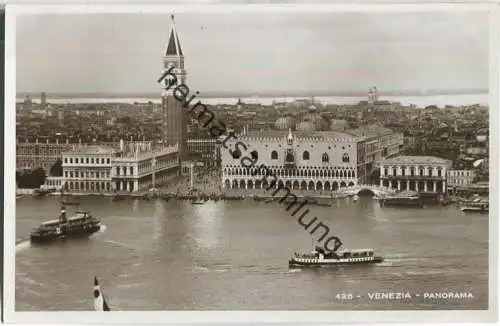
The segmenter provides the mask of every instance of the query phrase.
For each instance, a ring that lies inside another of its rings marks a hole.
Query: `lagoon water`
[[[94,275],[98,276],[107,301],[113,310],[290,310],[443,309],[488,309],[488,215],[464,214],[455,206],[408,209],[382,207],[369,197],[353,203],[349,198],[334,201],[332,207],[310,206],[311,212],[331,228],[332,232],[341,238],[347,248],[374,248],[387,259],[380,265],[308,269],[289,269],[287,261],[295,251],[310,251],[312,238],[283,207],[276,203],[267,204],[251,200],[220,202],[209,201],[203,205],[192,205],[188,202],[155,200],[150,201],[130,200],[114,202],[109,198],[79,198],[80,203],[103,222],[105,229],[86,240],[67,241],[37,248],[22,240],[16,247],[16,310],[93,310],[92,288]],[[42,221],[55,218],[59,209],[59,198],[50,197],[39,199],[27,197],[17,199],[17,239],[26,239],[31,229]],[[473,299],[424,299],[424,292],[451,292],[471,292]],[[372,300],[368,295],[375,292],[409,292],[413,299],[399,300]],[[353,300],[341,300],[336,296],[343,293],[353,294]]]
[[[404,105],[414,105],[421,108],[431,105],[435,105],[439,107],[444,107],[447,105],[457,106],[466,105],[473,105],[477,104],[487,106],[489,102],[489,95],[485,93],[477,94],[453,94],[433,95],[411,96],[380,96],[380,100],[386,100],[392,102],[398,102]],[[154,103],[161,103],[160,95],[158,98],[48,98],[47,101],[54,104],[77,103],[146,103],[150,101]],[[342,105],[356,104],[367,99],[365,96],[315,96],[313,100],[317,103]],[[310,99],[310,97],[257,97],[242,97],[241,100],[245,103],[269,105],[273,103],[292,102],[298,99]],[[239,99],[234,97],[220,98],[204,98],[201,96],[197,98],[203,103],[213,105],[220,104],[235,105]],[[36,103],[39,99],[33,98]],[[19,102],[24,99],[18,99]]]

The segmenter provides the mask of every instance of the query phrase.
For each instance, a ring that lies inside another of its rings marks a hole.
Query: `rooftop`
[[[421,165],[430,164],[451,164],[451,161],[446,159],[441,158],[432,156],[400,156],[392,158],[391,158],[381,161],[382,164],[423,164]]]
[[[371,125],[367,126],[361,126],[355,129],[351,129],[345,130],[345,132],[364,139],[366,138],[370,138],[384,135],[393,133],[393,131],[387,128],[375,125]]]
[[[96,145],[80,145],[82,146],[77,146],[73,148],[73,150],[62,153],[68,155],[75,154],[112,154],[117,152],[117,150],[113,148],[104,146]]]
[[[293,137],[298,138],[306,138],[311,137],[328,139],[326,138],[355,138],[355,136],[349,133],[337,131],[292,131]],[[252,131],[245,133],[247,134],[238,135],[238,137],[243,139],[249,137],[275,138],[286,138],[290,132],[287,130],[270,130],[268,131]]]

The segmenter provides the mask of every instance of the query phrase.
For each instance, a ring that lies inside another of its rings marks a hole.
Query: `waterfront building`
[[[389,157],[398,153],[403,143],[403,135],[395,133],[388,129],[372,126],[342,131],[333,131],[293,132],[275,131],[253,132],[242,134],[237,139],[248,146],[248,151],[255,151],[258,165],[262,164],[270,168],[281,181],[291,189],[318,190],[336,190],[340,188],[361,184],[369,184],[370,176],[377,168],[376,161]],[[221,158],[223,171],[222,180],[224,188],[261,188],[262,175],[253,176],[242,166],[239,159],[234,159],[228,150],[221,149]]]
[[[178,144],[180,159],[185,159],[187,147],[186,140],[188,117],[182,103],[173,96],[174,87],[167,88],[165,83],[172,83],[175,81],[166,77],[162,83],[163,87],[162,98],[162,115],[163,137],[164,143],[170,146]],[[162,74],[172,67],[174,67],[173,72],[177,78],[177,84],[186,84],[186,71],[184,65],[184,57],[176,30],[175,23],[172,15],[172,23],[167,44],[164,52],[163,61],[163,67]]]
[[[109,147],[94,145],[81,145],[76,147],[71,150],[62,154],[63,162],[62,161],[63,174],[63,187],[65,191],[72,192],[103,193],[112,191],[111,180],[112,159],[117,155],[118,151]]]
[[[180,172],[179,158],[179,154],[177,145],[171,146],[162,146],[155,148],[148,146],[138,144],[127,150],[123,148],[112,161],[112,169],[111,173],[112,185],[112,190],[120,192],[126,191],[131,192],[143,191],[167,185],[168,181],[178,176]]]
[[[153,148],[151,144],[128,144],[127,147],[122,139],[119,149],[100,145],[81,145],[68,152],[63,153],[63,179],[62,183],[65,190],[69,192],[101,193],[122,192],[136,192],[146,190],[164,185],[171,179],[179,175],[180,171],[177,146],[161,146]]]
[[[284,186],[296,190],[333,190],[357,184],[357,152],[356,148],[357,138],[351,134],[331,131],[321,132],[294,132],[290,131],[280,131],[252,132],[238,136],[238,140],[247,146],[248,150],[257,161],[254,167],[250,169],[243,167],[240,161],[241,157],[233,157],[228,150],[221,149],[222,169],[222,183],[224,188],[263,189],[269,186],[267,181],[263,177],[264,169],[258,169],[262,165],[267,167],[279,180],[274,187]],[[225,144],[234,150],[236,141],[231,139]],[[272,177],[266,179],[272,182]]]
[[[474,170],[460,170],[452,169],[454,170],[449,170],[447,174],[447,184],[449,188],[456,187],[461,187],[465,185],[469,185],[474,183],[476,176],[476,171]]]
[[[47,176],[44,183],[40,188],[43,189],[56,189],[56,191],[60,191],[62,188],[64,180],[64,177],[58,176]]]
[[[62,157],[62,153],[69,150],[74,146],[70,144],[69,139],[67,139],[61,143],[58,139],[54,140],[45,139],[44,141],[40,141],[37,137],[37,139],[25,139],[23,142],[21,139],[17,139],[16,146],[16,169],[20,170],[23,169],[30,169],[43,168],[48,176],[50,172],[50,169],[55,162]]]
[[[374,125],[364,126],[354,129],[350,129],[346,131],[358,137],[357,148],[357,165],[359,180],[357,181],[361,184],[371,184],[373,181],[371,176],[378,168],[376,163],[387,158],[398,154],[402,148],[404,143],[404,139],[402,134],[393,132],[392,130]]]
[[[380,186],[384,186],[401,190],[438,193],[447,193],[447,175],[452,166],[452,161],[432,156],[399,156],[380,161]]]

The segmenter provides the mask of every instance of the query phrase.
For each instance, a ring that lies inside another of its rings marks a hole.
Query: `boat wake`
[[[98,234],[104,233],[107,228],[106,225],[102,224],[100,227],[99,231],[95,233]]]
[[[20,242],[16,243],[16,253],[21,252],[27,249],[31,246],[31,244],[29,240],[23,240]]]

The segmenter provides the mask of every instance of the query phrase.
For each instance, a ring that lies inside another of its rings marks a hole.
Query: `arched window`
[[[309,160],[310,158],[310,153],[308,151],[304,151],[303,154],[303,160]]]
[[[272,151],[271,154],[271,158],[272,160],[276,160],[278,159],[278,155],[277,151]]]
[[[348,163],[349,161],[349,157],[348,153],[344,153],[342,159],[342,160],[344,163]]]
[[[329,157],[327,153],[323,153],[325,154],[322,154],[322,162],[329,162]]]

